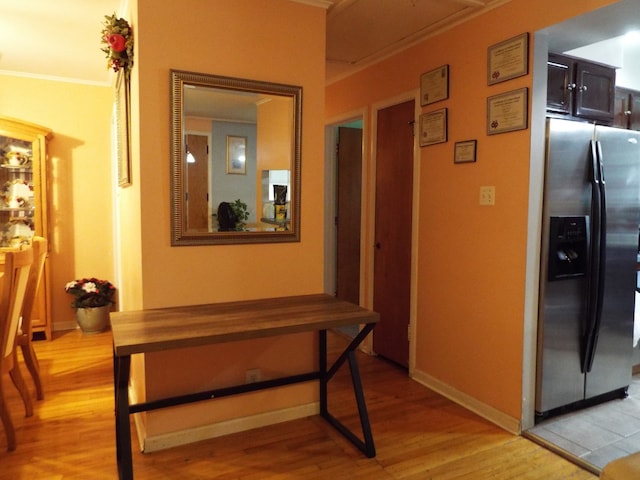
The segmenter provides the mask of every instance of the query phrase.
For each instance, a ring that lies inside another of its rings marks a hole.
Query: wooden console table
[[[133,471],[129,414],[309,381],[320,381],[320,415],[352,442],[369,458],[375,457],[375,448],[364,397],[355,351],[379,320],[379,314],[325,294],[318,294],[267,299],[111,313],[111,323],[114,347],[114,375],[117,466],[120,479],[133,479]],[[131,355],[173,349],[314,331],[318,332],[319,351],[318,370],[308,373],[177,396],[130,405],[128,395]],[[362,430],[362,440],[328,412],[327,402],[327,383],[348,359]],[[365,326],[331,366],[327,366],[327,329],[361,324]]]

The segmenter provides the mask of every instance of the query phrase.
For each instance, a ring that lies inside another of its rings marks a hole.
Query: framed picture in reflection
[[[226,171],[227,174],[239,174],[246,175],[246,147],[247,137],[243,136],[237,136],[227,135],[227,142]]]

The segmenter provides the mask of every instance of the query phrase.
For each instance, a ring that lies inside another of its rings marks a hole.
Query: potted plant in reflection
[[[85,333],[97,333],[105,330],[109,324],[109,313],[112,305],[115,303],[113,299],[115,295],[116,289],[109,281],[91,277],[72,281],[65,285],[65,291],[73,296],[73,300],[70,305],[76,309],[76,316],[77,322],[81,329]]]
[[[246,220],[248,220],[249,216],[248,208],[247,204],[239,199],[237,199],[230,204],[236,218],[235,230],[240,231],[244,231],[246,226]]]

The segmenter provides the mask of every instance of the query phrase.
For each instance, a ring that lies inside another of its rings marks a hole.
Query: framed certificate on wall
[[[488,48],[487,63],[487,78],[488,86],[508,80],[528,74],[528,42],[529,36],[527,32],[512,38],[491,46]]]
[[[449,65],[444,65],[421,75],[420,88],[421,102],[421,106],[423,106],[437,102],[449,98]]]
[[[523,88],[492,96],[487,98],[487,134],[490,135],[525,129],[527,128],[528,108],[528,88]]]
[[[434,111],[420,115],[420,146],[426,146],[446,142],[447,140],[447,108]]]

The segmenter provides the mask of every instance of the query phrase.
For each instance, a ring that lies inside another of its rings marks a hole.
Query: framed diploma
[[[439,110],[423,114],[420,117],[420,147],[439,143],[443,143],[447,141],[447,109],[444,108]]]
[[[466,140],[466,141],[455,142],[454,155],[454,163],[471,163],[476,161],[477,140]]]
[[[443,66],[422,74],[420,80],[421,107],[427,105],[449,98],[449,65],[443,65]]]
[[[528,88],[523,88],[501,94],[488,97],[487,102],[487,134],[490,135],[525,129],[527,128],[528,108]]]
[[[495,84],[521,76],[528,74],[528,46],[529,34],[525,33],[491,46],[488,48],[487,69],[487,79],[488,85]]]

